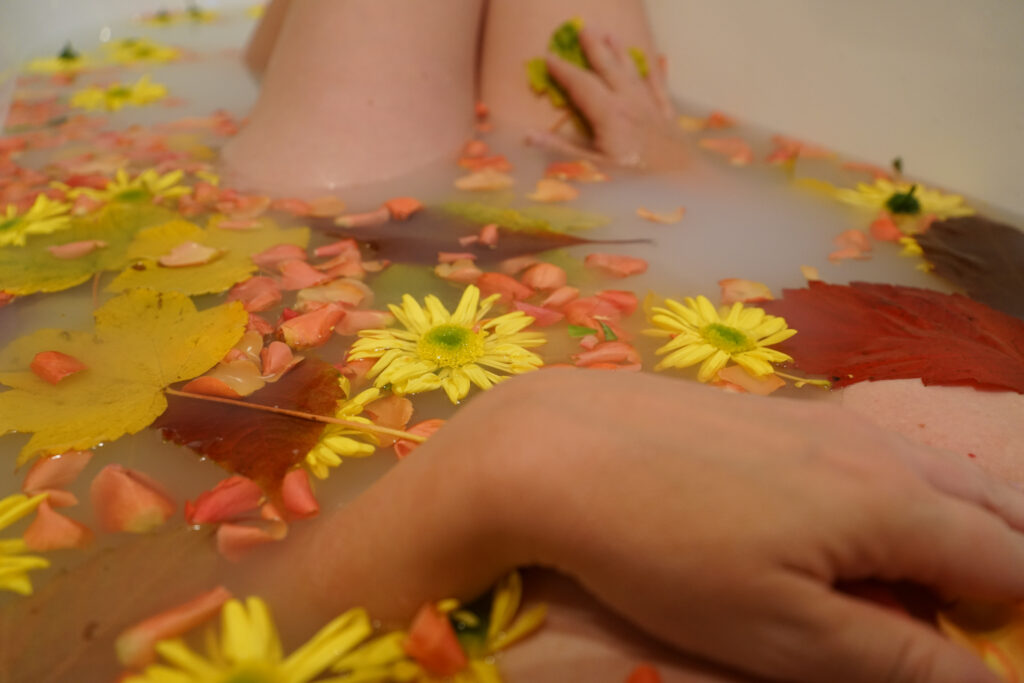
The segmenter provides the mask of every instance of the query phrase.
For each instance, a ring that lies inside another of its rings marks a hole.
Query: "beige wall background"
[[[657,44],[669,58],[671,88],[676,95],[695,104],[720,109],[737,117],[883,165],[901,155],[909,175],[959,191],[1024,216],[1024,0],[646,0]]]

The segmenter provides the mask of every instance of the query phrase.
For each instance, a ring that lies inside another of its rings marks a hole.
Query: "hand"
[[[546,60],[549,73],[566,91],[574,104],[590,124],[594,134],[593,149],[583,148],[550,131],[534,131],[528,134],[526,142],[570,155],[632,167],[654,170],[674,170],[683,167],[686,159],[686,145],[675,123],[675,112],[666,91],[666,73],[664,59],[654,60],[647,77],[641,78],[633,61],[612,36],[583,28],[580,33],[580,42],[594,71],[588,71],[558,57],[549,56]]]
[[[836,582],[875,578],[887,581],[908,580],[934,588],[944,596],[1004,600],[1024,597],[1024,495],[984,474],[968,460],[912,445],[825,403],[728,395],[690,383],[616,373],[545,370],[510,382],[473,401],[449,424],[448,453],[462,445],[487,495],[479,509],[517,563],[550,566],[574,576],[598,598],[654,636],[683,650],[771,680],[868,682],[941,681],[998,681],[977,658],[918,622],[835,590]]]

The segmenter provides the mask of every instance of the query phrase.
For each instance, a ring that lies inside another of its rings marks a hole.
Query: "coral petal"
[[[600,170],[589,161],[585,160],[570,162],[554,162],[548,165],[545,171],[545,177],[561,180],[573,180],[581,182],[603,182],[609,180],[609,176]]]
[[[579,195],[579,190],[564,181],[552,178],[543,178],[537,182],[535,191],[526,197],[532,201],[550,203],[575,200]]]
[[[573,356],[578,366],[584,367],[600,363],[624,363],[635,364],[641,362],[639,354],[633,346],[625,342],[619,341],[611,341],[598,344],[593,349]]]
[[[105,466],[94,478],[90,488],[90,495],[95,514],[101,528],[109,532],[123,531],[141,533],[149,531],[163,524],[174,513],[175,505],[159,483],[140,472],[114,464]]]
[[[450,263],[439,263],[434,269],[435,274],[439,277],[448,281],[463,284],[474,284],[479,278],[484,273],[469,260],[463,259]]]
[[[328,340],[334,328],[346,314],[345,310],[339,305],[331,303],[319,309],[293,317],[280,325],[279,331],[285,342],[294,349],[305,349],[320,346]]]
[[[216,534],[217,551],[229,561],[236,562],[240,560],[252,549],[270,542],[282,540],[287,534],[287,525],[282,522],[272,522],[267,525],[261,526],[244,525],[231,523],[222,523],[218,528]]]
[[[452,676],[466,667],[468,662],[447,616],[440,613],[433,604],[427,603],[422,606],[415,616],[406,639],[402,644],[404,651],[430,673],[439,676]]]
[[[479,233],[479,239],[480,243],[486,246],[492,247],[496,247],[499,237],[499,229],[498,225],[494,223],[483,225]]]
[[[699,146],[728,157],[730,163],[734,165],[747,165],[754,161],[753,152],[749,144],[741,138],[737,137],[727,137],[725,138],[705,138],[699,141]]]
[[[372,303],[373,297],[373,292],[367,285],[358,280],[350,278],[342,278],[325,284],[300,290],[296,296],[296,306],[302,310],[312,310],[326,303],[338,303],[353,307]]]
[[[190,393],[236,399],[242,396],[232,388],[224,380],[210,376],[201,376],[190,381],[181,388],[182,391]]]
[[[442,427],[446,420],[435,418],[426,420],[410,427],[407,431],[413,434],[429,438],[432,434]],[[398,439],[394,444],[394,449],[396,454],[399,459],[404,458],[421,444],[408,439]]]
[[[387,311],[367,310],[348,310],[345,316],[335,327],[335,333],[342,336],[354,336],[360,331],[366,329],[381,329],[387,327],[394,319],[394,315]]]
[[[541,304],[544,307],[558,309],[579,297],[579,289],[571,286],[563,286],[552,292]]]
[[[273,333],[274,327],[262,317],[250,312],[246,331],[254,331],[262,335],[267,335]]]
[[[310,215],[318,217],[333,217],[342,213],[346,207],[345,202],[338,198],[330,195],[326,195],[314,199],[308,202]]]
[[[636,214],[640,217],[652,222],[663,224],[675,224],[680,222],[683,218],[685,214],[685,207],[677,207],[674,211],[658,213],[649,210],[643,207],[636,209]]]
[[[522,312],[534,318],[534,325],[538,327],[546,327],[554,324],[560,321],[564,318],[564,314],[560,312],[533,305],[522,301],[514,301],[513,308]]]
[[[898,242],[904,235],[888,212],[884,211],[870,224],[870,233],[873,238],[880,241]]]
[[[539,263],[530,267],[519,279],[523,284],[536,290],[554,290],[567,285],[567,276],[565,270],[556,265],[548,263]]]
[[[324,258],[332,256],[337,256],[344,253],[359,255],[359,246],[354,239],[348,238],[318,247],[314,251],[315,256],[319,258]]]
[[[281,263],[285,261],[298,260],[306,260],[306,252],[303,248],[293,244],[278,244],[270,247],[259,253],[252,256],[251,260],[259,267],[266,270],[273,270]]]
[[[158,258],[158,263],[165,267],[187,267],[201,265],[212,262],[225,252],[221,250],[192,241],[185,241],[171,249],[168,253]]]
[[[503,303],[509,304],[513,301],[529,298],[534,292],[531,288],[502,273],[483,273],[475,283],[480,290],[482,298],[498,293]]]
[[[411,197],[399,197],[385,201],[384,204],[393,220],[403,221],[408,219],[410,216],[424,208],[423,202]]]
[[[648,265],[647,261],[640,258],[621,255],[601,253],[593,253],[586,256],[584,262],[585,266],[599,270],[606,274],[616,277],[625,277],[646,272]]]
[[[536,256],[530,255],[524,255],[506,259],[500,262],[499,267],[500,271],[507,275],[515,275],[529,267],[540,262]]]
[[[652,666],[648,664],[639,664],[630,674],[625,683],[662,683],[662,679],[656,669]]]
[[[374,401],[365,406],[364,413],[369,417],[379,426],[400,430],[404,430],[413,413],[413,405],[409,399],[393,394]],[[394,437],[380,435],[380,448],[390,447],[395,441]]]
[[[744,279],[732,278],[727,278],[718,281],[721,288],[721,305],[730,305],[736,302],[751,303],[769,300],[774,298],[768,286],[763,283]]]
[[[386,223],[390,220],[391,214],[385,205],[379,208],[368,212],[338,216],[334,221],[337,226],[352,228],[359,227],[372,227]]]
[[[236,519],[257,509],[263,498],[263,492],[255,482],[245,477],[234,475],[219,482],[214,488],[199,495],[194,503],[190,501],[186,505],[186,520],[191,524],[200,524],[217,523]]]
[[[438,252],[438,263],[453,263],[462,260],[474,261],[476,259],[476,255],[470,252]]]
[[[308,474],[305,469],[299,468],[290,471],[286,474],[282,482],[281,495],[285,509],[291,518],[298,519],[305,519],[318,515],[320,508],[311,488]]]
[[[748,373],[741,367],[736,364],[719,370],[718,376],[721,380],[735,385],[752,394],[767,395],[786,385],[784,381],[773,373],[763,377],[754,377]]]
[[[93,539],[93,533],[88,527],[53,510],[48,500],[44,500],[37,509],[35,517],[22,536],[29,549],[39,552],[72,548],[83,548],[90,544]]]
[[[596,298],[611,305],[616,309],[624,316],[629,316],[635,311],[639,303],[637,297],[633,292],[624,290],[603,290],[596,293]]]
[[[49,383],[55,385],[69,376],[87,369],[88,367],[72,356],[56,351],[44,351],[36,354],[30,364],[30,368],[35,375]]]
[[[69,260],[76,259],[86,255],[99,248],[107,247],[107,243],[100,240],[85,240],[47,247],[47,249],[55,258]]]
[[[229,292],[227,297],[228,301],[241,301],[247,312],[258,312],[268,310],[280,304],[282,297],[280,288],[274,279],[264,276],[256,276],[235,285]]]
[[[148,618],[121,632],[115,642],[115,648],[119,662],[127,668],[140,669],[153,663],[156,658],[155,646],[159,641],[180,636],[209,620],[219,613],[224,603],[231,599],[232,595],[225,587],[220,586],[203,593],[188,601]]]
[[[266,377],[279,375],[284,373],[292,364],[294,356],[290,347],[285,343],[278,341],[274,341],[261,351],[262,375]]]
[[[486,168],[456,179],[454,184],[457,189],[468,191],[488,191],[508,188],[514,184],[514,179],[509,175],[493,168]]]
[[[25,494],[33,495],[47,489],[58,488],[63,488],[73,483],[90,461],[93,455],[92,451],[82,451],[72,450],[59,455],[37,459],[27,473],[22,483],[21,489]]]
[[[291,259],[276,264],[278,269],[282,276],[280,286],[285,291],[298,290],[322,284],[330,280],[329,276],[310,265],[305,260]]]

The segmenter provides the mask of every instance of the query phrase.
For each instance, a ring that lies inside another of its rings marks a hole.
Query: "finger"
[[[874,554],[864,567],[838,567],[839,579],[879,578],[889,580],[908,580],[935,588],[947,595],[988,600],[1021,599],[1024,595],[1024,536],[1014,530],[1000,518],[973,504],[935,493],[919,500],[913,499],[900,500],[898,514],[887,513],[874,532],[880,543],[874,547]],[[856,573],[866,569],[868,573],[854,576],[844,568]]]
[[[530,130],[527,134],[525,140],[526,144],[567,156],[585,159],[597,162],[609,162],[608,158],[594,150],[577,145],[554,133],[547,131]]]
[[[1024,493],[1007,482],[990,475],[965,457],[949,451],[914,446],[899,450],[903,461],[935,488],[949,495],[985,508],[997,515],[1016,530],[1024,531]]]
[[[655,64],[651,69],[646,80],[652,96],[659,111],[668,120],[674,120],[677,114],[668,94],[667,81],[667,58],[663,55],[658,55]]]
[[[592,72],[582,69],[567,61],[557,57],[547,56],[546,62],[549,73],[567,92],[574,105],[585,114],[599,112],[605,108],[611,93],[609,88],[599,76]]]
[[[638,80],[634,69],[617,49],[616,43],[608,36],[589,29],[582,29],[579,35],[581,45],[595,73],[613,90],[620,92],[626,91],[635,85]]]
[[[758,672],[797,682],[840,681],[847,683],[969,683],[998,683],[999,679],[970,651],[944,638],[937,632],[908,616],[835,592],[826,586],[801,581],[793,592],[787,591],[788,604],[801,606],[796,619],[787,619],[785,625],[766,624],[766,637],[748,639],[761,645],[753,652],[746,653],[752,666],[757,666]]]

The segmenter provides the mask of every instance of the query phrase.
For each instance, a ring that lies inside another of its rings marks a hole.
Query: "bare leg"
[[[267,6],[263,16],[259,22],[250,39],[244,55],[245,62],[251,73],[257,78],[262,77],[279,35],[285,17],[291,4],[291,0],[272,0]]]
[[[481,60],[481,98],[489,105],[496,120],[524,128],[548,127],[558,116],[546,99],[538,98],[527,86],[525,64],[528,59],[546,54],[549,38],[554,29],[564,21],[576,17],[583,19],[584,26],[613,32],[623,45],[639,47],[652,59],[656,55],[642,0],[490,0],[486,21]]]
[[[277,194],[304,194],[395,177],[457,149],[471,130],[475,53],[482,0],[437,0],[427,3],[398,0],[304,0],[289,7],[264,78],[261,94],[245,128],[224,149],[224,160],[237,185],[273,191]]]

